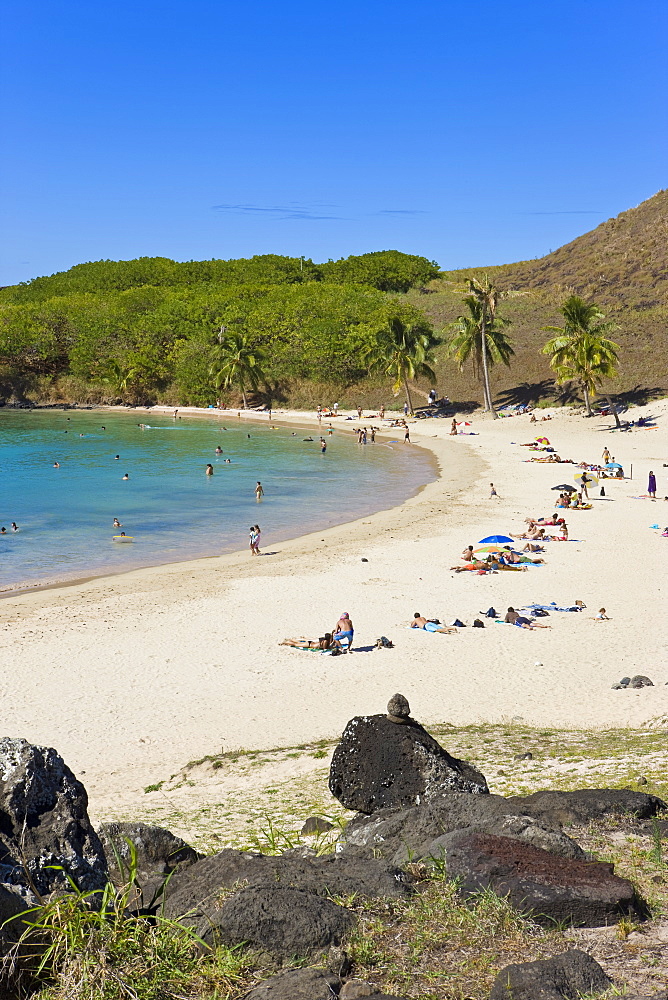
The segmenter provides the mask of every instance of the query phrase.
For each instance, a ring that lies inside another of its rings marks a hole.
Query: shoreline
[[[487,577],[450,572],[465,545],[496,531],[517,531],[528,514],[550,513],[553,483],[571,480],[576,467],[524,464],[527,454],[515,444],[545,432],[566,458],[595,460],[606,443],[644,475],[648,460],[663,474],[658,433],[613,434],[605,420],[588,421],[556,411],[551,422],[533,430],[526,416],[496,421],[476,416],[473,429],[479,436],[450,438],[448,420],[411,423],[415,442],[432,449],[440,465],[439,477],[401,505],[278,544],[274,555],[251,561],[245,551],[143,569],[60,588],[8,596],[1,604],[0,673],[8,732],[57,748],[86,784],[97,814],[117,812],[143,799],[143,788],[180,770],[187,761],[223,751],[296,745],[316,739],[336,737],[353,715],[382,711],[395,690],[407,695],[415,718],[426,724],[502,722],[569,728],[639,727],[651,718],[668,716],[668,672],[660,652],[668,642],[667,625],[647,600],[647,580],[660,592],[666,541],[646,529],[668,509],[635,500],[639,482],[606,483],[607,501],[596,499],[593,511],[569,514],[572,543],[547,546],[545,566]],[[489,607],[523,606],[530,601],[563,603],[583,598],[591,612],[547,618],[553,629],[531,632],[491,623],[483,630],[464,628],[455,635],[432,635],[403,627],[416,610],[449,623],[456,616],[469,623]],[[345,607],[351,611],[356,629],[354,656],[330,658],[278,646],[285,635],[322,635]],[[656,686],[635,691],[610,690],[623,674],[648,673]],[[601,605],[607,606],[612,621],[598,624],[590,619]],[[395,642],[393,651],[372,648],[380,634]],[[489,500],[489,480],[495,481],[500,498]],[[668,421],[668,403],[651,407]]]
[[[5,587],[0,586],[0,602],[8,598],[38,592],[83,585],[93,581],[121,576],[138,571],[213,559],[247,551],[247,545],[232,549],[201,555],[187,555],[180,559],[170,559],[118,570],[105,569],[80,576],[41,581],[10,584]],[[423,444],[411,443],[411,448],[420,448],[428,454],[435,478],[418,486],[398,504],[392,503],[389,507],[383,506],[362,516],[371,517],[378,513],[398,507],[421,492],[429,483],[439,480],[441,470],[438,459],[433,450]],[[321,429],[316,417],[309,418],[304,412],[289,411],[279,411],[279,416],[271,415],[271,422],[288,427],[300,427],[312,433],[315,426]],[[197,418],[216,416],[222,418],[235,411],[212,410],[194,407],[181,408],[185,416]],[[285,538],[279,533],[276,538],[276,544],[294,541],[326,529],[315,528],[305,534],[288,534]],[[90,409],[122,413],[128,413],[128,408],[120,406],[107,406],[99,405]],[[256,419],[259,424],[264,422],[259,419],[264,413],[242,410],[238,413],[248,420]],[[151,410],[162,415],[173,413],[174,407],[154,406]],[[353,426],[336,425],[337,431],[353,435]],[[338,521],[326,528],[353,523],[360,519],[356,517],[351,520]],[[379,435],[395,432],[390,428],[380,428]],[[33,407],[47,411],[54,408]]]

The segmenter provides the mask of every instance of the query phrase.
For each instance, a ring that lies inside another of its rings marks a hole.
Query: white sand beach
[[[0,673],[5,733],[56,747],[86,784],[96,812],[140,794],[144,786],[204,754],[239,748],[266,748],[337,735],[351,715],[380,711],[395,690],[408,696],[414,716],[425,723],[515,719],[547,726],[638,726],[661,717],[668,726],[667,627],[663,591],[668,540],[650,525],[668,525],[668,501],[643,499],[650,468],[657,474],[659,496],[668,495],[667,400],[624,415],[654,414],[659,428],[611,432],[612,421],[553,409],[551,421],[531,425],[527,416],[495,420],[474,416],[470,436],[451,437],[449,419],[412,422],[411,440],[435,452],[441,477],[400,507],[291,541],[272,544],[270,529],[263,533],[263,558],[250,559],[248,551],[132,572],[60,588],[13,595],[0,602]],[[574,482],[575,466],[530,464],[528,450],[517,445],[545,433],[562,457],[599,463],[605,445],[634,479],[605,482],[605,499],[594,489],[592,511],[566,511],[571,541],[547,543],[544,566],[484,576],[452,572],[463,548],[492,533],[521,532],[525,516],[552,514],[555,484]],[[416,611],[448,623],[457,617],[468,623],[492,605],[500,612],[532,602],[570,604],[578,598],[587,604],[587,612],[555,614],[540,620],[553,628],[531,631],[486,621],[486,629],[463,628],[455,635],[430,634],[404,627]],[[349,611],[355,623],[354,655],[333,657],[278,646],[284,636],[318,636],[331,629],[342,611]],[[610,685],[636,673],[649,675],[655,687],[616,691]],[[313,417],[276,413],[277,419],[317,423]],[[372,649],[381,634],[392,639],[395,649]],[[591,620],[602,605],[612,620]],[[488,498],[493,480],[500,498]]]

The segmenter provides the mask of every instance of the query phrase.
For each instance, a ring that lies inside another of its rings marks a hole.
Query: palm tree
[[[378,369],[384,374],[393,378],[393,391],[396,396],[403,386],[409,410],[412,414],[413,408],[409,382],[419,377],[424,377],[433,385],[436,381],[436,376],[432,367],[433,359],[433,349],[440,343],[426,318],[398,311],[385,314],[381,325],[373,331],[373,340],[362,353],[369,370]]]
[[[501,294],[495,286],[491,283],[487,274],[481,279],[473,278],[469,279],[469,293],[480,305],[481,357],[481,363],[486,411],[491,411],[495,419],[497,415],[493,407],[490,386],[487,329],[494,327],[498,302]],[[509,364],[508,359],[504,363]]]
[[[509,325],[510,321],[495,315],[490,318],[488,309],[480,298],[472,293],[463,299],[469,310],[469,315],[460,315],[451,326],[452,331],[447,346],[448,355],[458,362],[460,370],[471,357],[475,376],[482,380],[486,410],[490,410],[496,415],[492,405],[489,377],[489,368],[496,363],[502,363],[509,367],[514,351],[507,336],[503,331],[503,327]]]
[[[124,395],[133,388],[141,373],[140,369],[135,366],[122,365],[115,360],[109,358],[104,367],[104,374],[101,378],[102,382],[107,384],[119,395]]]
[[[227,333],[223,336],[221,327],[221,334],[217,335],[218,343],[215,354],[215,359],[210,366],[209,373],[214,379],[216,389],[224,388],[228,389],[235,385],[241,390],[244,409],[247,408],[246,389],[256,390],[265,377],[262,367],[265,356],[262,350],[251,343],[247,335],[237,332]]]
[[[557,334],[544,345],[542,352],[551,355],[550,364],[557,374],[557,380],[560,384],[572,380],[577,382],[583,391],[588,416],[592,416],[591,399],[604,378],[614,378],[617,374],[617,368],[619,345],[608,338],[607,334],[612,328],[612,324],[603,322],[604,315],[596,304],[586,302],[577,295],[571,295],[560,309],[565,321],[564,327],[546,326],[541,329]]]

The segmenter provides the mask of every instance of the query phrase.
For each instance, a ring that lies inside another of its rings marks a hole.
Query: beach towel
[[[557,606],[555,602],[548,604],[531,604],[526,606],[527,609],[531,609],[562,612],[577,612],[583,610],[577,606],[569,606],[563,607]]]

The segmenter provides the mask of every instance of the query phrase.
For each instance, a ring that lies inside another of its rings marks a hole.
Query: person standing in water
[[[214,475],[214,472],[213,465],[209,463],[209,464],[206,465],[206,476],[210,477]]]
[[[264,490],[260,481],[258,481],[256,485],[255,491],[256,499],[259,502],[264,495]]]
[[[324,455],[327,449],[327,445],[325,440],[322,436],[320,439],[320,445],[321,453]]]
[[[19,529],[18,525],[14,522],[11,523],[11,528],[13,532],[17,532],[20,530]]]

